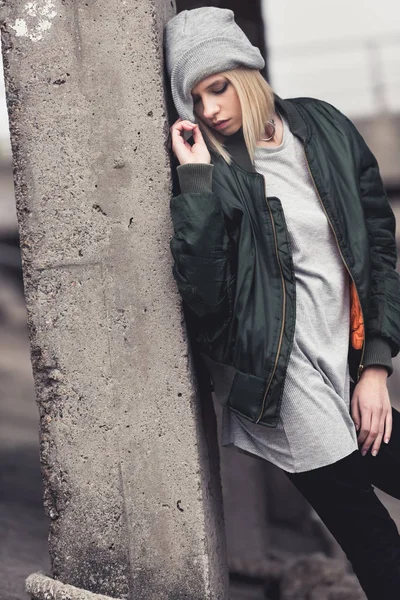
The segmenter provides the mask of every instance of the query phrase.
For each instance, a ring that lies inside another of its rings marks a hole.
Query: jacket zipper
[[[346,262],[342,253],[337,237],[335,230],[327,212],[324,204],[322,200],[317,187],[311,170],[306,152],[304,145],[303,144],[303,148],[309,172],[316,192],[319,200],[324,211],[327,219],[334,235],[339,252],[343,262],[349,274],[357,293],[359,303],[363,320],[364,330],[364,335],[362,348],[362,352],[360,362],[357,371],[357,383],[361,376],[362,372],[364,368],[363,361],[365,346],[365,324],[363,311],[357,287],[355,283],[354,279]]]
[[[273,232],[276,255],[281,277],[283,294],[282,311],[282,322],[278,345],[274,366],[264,394],[262,405],[259,416],[256,421],[257,424],[262,417],[264,410],[266,398],[276,370],[282,344],[286,312],[286,293],[284,277],[278,250],[277,239],[275,225],[271,209],[268,202],[265,187],[265,180],[263,175],[260,176],[263,178],[263,192],[265,200],[270,216]]]

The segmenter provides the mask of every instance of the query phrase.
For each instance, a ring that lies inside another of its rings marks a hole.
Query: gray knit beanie
[[[167,70],[171,81],[171,89],[174,102],[177,112],[182,119],[195,120],[191,90],[199,81],[212,74],[242,66],[260,70],[264,67],[265,62],[258,48],[252,45],[244,33],[234,20],[234,14],[232,10],[213,7],[204,7],[195,9],[182,11],[170,20],[165,27],[164,44]]]

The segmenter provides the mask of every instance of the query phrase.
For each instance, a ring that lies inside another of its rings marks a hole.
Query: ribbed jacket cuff
[[[364,364],[364,368],[371,365],[377,365],[386,367],[388,371],[388,377],[393,373],[393,367],[391,355],[391,349],[389,343],[384,339],[380,337],[374,337],[366,341],[363,364]]]
[[[213,164],[201,163],[189,163],[187,164],[179,165],[177,168],[181,193],[195,193],[212,192],[212,178],[214,166]]]

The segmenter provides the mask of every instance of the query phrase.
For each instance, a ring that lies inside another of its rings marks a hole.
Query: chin
[[[241,125],[237,125],[231,125],[222,132],[221,130],[221,133],[225,136],[229,136],[234,134],[238,132],[241,127]]]

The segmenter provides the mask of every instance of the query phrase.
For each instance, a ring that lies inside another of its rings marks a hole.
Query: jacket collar
[[[282,99],[276,94],[274,94],[274,100],[276,108],[286,117],[290,129],[293,134],[300,138],[303,143],[307,142],[309,138],[309,131],[306,123],[295,103],[291,100],[286,100]],[[224,146],[231,156],[234,162],[243,169],[249,172],[256,172],[254,165],[252,163],[245,144],[242,127],[235,134],[226,137],[224,141]]]

